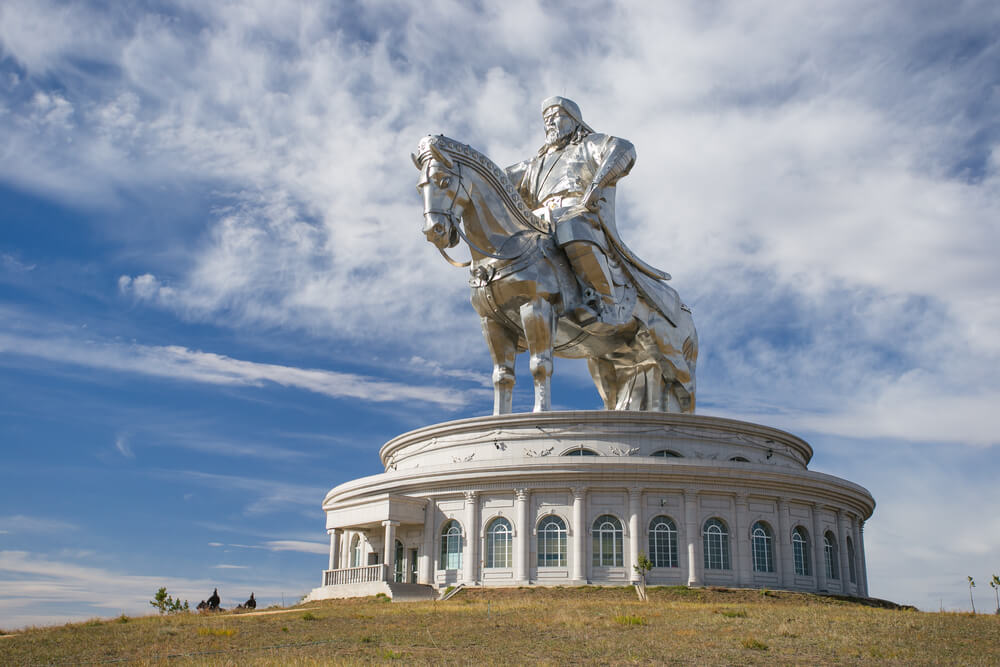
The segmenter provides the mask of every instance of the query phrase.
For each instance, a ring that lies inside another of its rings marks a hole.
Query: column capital
[[[514,491],[517,501],[525,501],[527,498],[530,491],[526,488],[515,488]]]
[[[478,491],[469,490],[464,492],[464,497],[466,501],[470,502],[475,501],[478,496]]]
[[[400,525],[400,521],[389,520],[385,520],[380,523],[384,527],[396,527]]]
[[[581,486],[571,487],[570,491],[574,498],[575,499],[579,499],[585,497],[589,487]]]
[[[735,494],[734,499],[735,504],[739,507],[746,507],[748,503],[748,494],[744,491],[740,491]]]
[[[343,533],[343,529],[339,528],[328,528],[326,532],[327,532],[328,535],[339,535]]]
[[[629,487],[628,492],[631,499],[636,499],[641,497],[643,490],[641,487]]]

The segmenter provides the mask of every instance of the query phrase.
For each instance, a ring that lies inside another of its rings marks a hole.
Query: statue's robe
[[[591,132],[580,140],[513,165],[505,170],[528,206],[553,222],[556,241],[561,246],[574,242],[587,242],[598,246],[606,254],[617,258],[640,293],[672,324],[676,324],[680,305],[678,293],[663,282],[670,276],[645,263],[632,252],[621,239],[616,226],[614,210],[616,183],[631,170],[635,160],[635,147],[625,139]],[[582,206],[582,199],[590,185],[597,182],[597,209],[591,210]]]

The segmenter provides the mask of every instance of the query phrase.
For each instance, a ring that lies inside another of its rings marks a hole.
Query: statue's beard
[[[560,133],[557,127],[546,131],[546,145],[549,147],[558,147],[566,144],[572,136],[575,128],[570,128]]]

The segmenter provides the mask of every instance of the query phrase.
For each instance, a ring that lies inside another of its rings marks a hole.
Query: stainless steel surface
[[[594,132],[584,123],[578,105],[558,96],[542,103],[546,142],[534,157],[503,170],[472,147],[440,135],[422,138],[413,159],[421,174],[417,187],[424,199],[424,234],[453,265],[461,266],[444,252],[464,240],[471,250],[471,293],[494,364],[495,414],[510,413],[516,353],[528,350],[535,391],[534,412],[551,410],[550,382],[553,355],[587,359],[590,372],[607,409],[694,413],[697,337],[690,311],[664,281],[670,276],[641,261],[620,239],[614,221],[614,197],[617,181],[627,175],[635,159],[635,148],[626,140]]]

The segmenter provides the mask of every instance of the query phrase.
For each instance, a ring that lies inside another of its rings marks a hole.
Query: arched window
[[[359,535],[355,534],[351,540],[350,555],[350,567],[361,567],[363,563],[362,557],[363,553],[363,544]]]
[[[849,535],[846,541],[850,583],[855,584],[857,581],[855,554],[853,543],[851,538]]]
[[[611,515],[602,515],[597,518],[593,525],[593,565],[597,567],[621,567],[623,563],[623,532],[622,525],[618,518]]]
[[[683,456],[679,453],[673,450],[659,450],[650,455],[654,457],[675,458],[682,458]]]
[[[462,533],[461,528],[457,521],[453,520],[449,520],[443,525],[441,533],[440,558],[439,568],[445,570],[458,570],[462,568]]]
[[[792,538],[794,569],[796,575],[801,576],[811,576],[811,562],[808,537],[808,534],[804,527],[798,526],[793,531]]]
[[[752,550],[753,570],[756,572],[775,572],[772,545],[773,538],[770,528],[766,523],[758,521],[752,527],[751,535],[752,543]]]
[[[395,540],[394,565],[394,581],[401,583],[404,581],[404,546],[400,540]]]
[[[726,570],[730,569],[730,562],[728,532],[724,523],[720,519],[712,518],[705,522],[703,532],[704,569],[711,570],[721,569]]]
[[[565,522],[558,516],[550,515],[541,520],[537,533],[538,567],[565,567],[567,563],[567,532]]]
[[[827,579],[832,580],[839,580],[839,566],[836,539],[831,532],[827,531],[824,535],[824,559]]]
[[[657,516],[651,522],[649,528],[649,543],[650,557],[653,567],[678,567],[677,544],[677,529],[673,520],[665,516]]]
[[[512,531],[510,522],[504,518],[500,517],[493,520],[489,525],[486,532],[484,567],[489,568],[508,568],[512,566]]]
[[[582,448],[584,447],[579,447],[568,451],[563,455],[568,456],[599,456],[599,454],[593,450]]]

